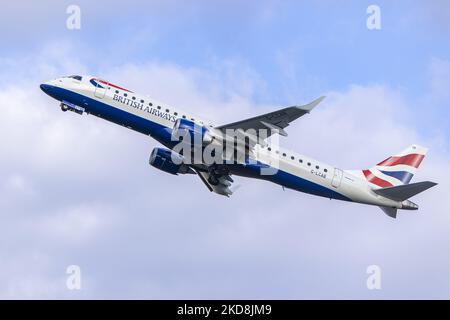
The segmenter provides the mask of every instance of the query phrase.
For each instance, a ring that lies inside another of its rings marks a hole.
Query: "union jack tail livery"
[[[367,181],[377,187],[381,187],[382,188],[409,184],[411,180],[424,158],[428,150],[427,148],[416,145],[412,145],[401,152],[382,161],[374,167],[362,171]]]

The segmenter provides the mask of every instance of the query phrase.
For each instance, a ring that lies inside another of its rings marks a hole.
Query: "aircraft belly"
[[[269,170],[269,167],[265,164],[258,162],[257,164],[237,165],[230,167],[232,174],[270,181],[287,188],[306,193],[324,197],[348,201],[352,201],[351,199],[336,191],[316,181],[310,180],[303,177],[281,169]],[[261,174],[261,167],[268,171],[267,172],[273,174]]]

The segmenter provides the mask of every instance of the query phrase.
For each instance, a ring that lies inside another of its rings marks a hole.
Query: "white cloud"
[[[437,58],[433,58],[431,62],[430,73],[431,71],[431,89],[434,97],[444,99],[448,99],[450,96],[450,60],[446,60]]]
[[[434,179],[441,184],[414,199],[422,206],[419,213],[402,213],[397,221],[390,220],[377,208],[312,197],[260,181],[236,178],[242,187],[229,199],[208,192],[196,176],[173,177],[148,166],[148,155],[156,143],[143,136],[93,117],[59,112],[57,104],[38,90],[41,74],[2,88],[0,94],[2,113],[0,120],[0,173],[9,179],[1,186],[6,192],[0,202],[0,255],[2,259],[0,297],[76,297],[203,298],[223,298],[400,297],[444,297],[448,295],[450,261],[441,252],[448,252],[449,238],[446,228],[450,219],[442,203],[449,191],[448,155],[439,152],[445,137],[427,138],[421,136],[408,122],[408,105],[401,93],[384,86],[353,86],[344,92],[330,92],[327,100],[315,110],[288,128],[290,136],[281,140],[295,150],[346,168],[363,168],[412,143],[422,143],[431,148],[416,180]],[[147,63],[120,65],[105,71],[103,76],[133,89],[222,122],[226,122],[270,110],[275,107],[254,104],[252,95],[266,86],[260,77],[241,62],[219,62],[214,70],[201,70],[152,61]],[[65,286],[65,268],[71,264],[80,265],[87,280],[81,293],[68,292]],[[366,267],[370,264],[379,264],[386,278],[379,297],[365,288]],[[65,61],[55,61],[56,69],[40,60],[36,65],[36,69],[66,72]],[[30,188],[35,192],[27,194],[19,191]]]

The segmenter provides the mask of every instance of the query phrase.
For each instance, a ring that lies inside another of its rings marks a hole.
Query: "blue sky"
[[[129,8],[118,5],[81,5],[83,17],[81,31],[68,32],[64,27],[67,16],[59,14],[72,2],[61,1],[47,9],[30,7],[22,23],[16,23],[2,31],[2,37],[12,39],[21,36],[24,40],[8,46],[2,46],[1,55],[10,56],[41,48],[47,42],[69,41],[80,54],[80,59],[100,72],[103,65],[99,60],[103,60],[107,66],[112,62],[132,61],[139,62],[155,59],[172,62],[185,67],[213,68],[214,59],[240,59],[258,72],[276,93],[280,94],[280,83],[284,82],[283,64],[289,63],[290,71],[303,76],[313,76],[321,80],[319,89],[344,88],[352,83],[384,83],[407,88],[413,95],[420,88],[425,89],[428,67],[432,58],[447,58],[450,44],[445,40],[449,25],[436,13],[447,8],[444,1],[427,4],[419,1],[377,2],[382,9],[382,30],[370,32],[366,27],[366,7],[373,3],[369,1],[347,1],[341,4],[330,1],[307,2],[287,1],[280,3],[269,1],[249,1],[241,5],[239,1],[216,2],[198,1],[183,5],[175,1],[157,1],[146,4],[131,0]],[[10,9],[12,18],[22,10],[18,7]]]
[[[385,84],[402,91],[410,100],[411,109],[421,113],[424,107],[420,101],[430,93],[431,66],[434,59],[447,59],[450,45],[447,39],[449,27],[446,1],[436,1],[431,4],[421,1],[376,2],[382,9],[382,31],[369,31],[366,27],[366,9],[371,1],[346,1],[342,3],[331,1],[304,2],[294,1],[248,1],[243,4],[238,1],[195,1],[185,5],[175,1],[130,2],[130,6],[80,3],[82,10],[82,30],[69,32],[64,26],[68,15],[60,15],[71,2],[65,1],[50,3],[40,8],[30,5],[21,24],[14,18],[22,12],[21,6],[7,5],[5,13],[11,12],[4,22],[9,27],[2,30],[2,38],[13,43],[0,49],[3,57],[21,56],[40,49],[50,42],[55,46],[62,42],[69,43],[80,61],[93,73],[100,73],[113,65],[117,66],[127,62],[142,63],[150,60],[171,63],[187,68],[199,68],[219,73],[217,61],[231,60],[247,67],[258,76],[264,85],[264,90],[255,90],[252,98],[258,102],[283,105],[309,99],[330,90],[344,90],[352,84]],[[435,100],[431,110],[446,110],[445,102]]]
[[[1,106],[3,110],[0,145],[2,184],[0,258],[5,262],[0,278],[0,297],[38,298],[448,298],[450,293],[448,215],[439,204],[448,194],[449,137],[450,59],[450,7],[447,1],[308,1],[193,1],[187,4],[176,1],[128,1],[125,8],[122,2],[59,1],[19,2],[4,5],[0,27]],[[148,155],[156,143],[141,136],[91,117],[81,119],[60,114],[55,103],[39,91],[38,84],[48,79],[75,73],[91,73],[223,123],[286,105],[304,103],[324,94],[329,97],[310,115],[289,128],[289,137],[281,142],[288,147],[348,169],[367,167],[414,142],[430,146],[430,152],[416,181],[428,179],[439,181],[439,187],[419,197],[420,214],[403,215],[396,221],[386,220],[379,209],[326,201],[294,192],[284,192],[276,186],[243,179],[233,199],[224,199],[208,193],[200,183],[190,177],[170,177],[147,166]],[[70,264],[81,265],[84,286],[80,292],[65,289],[65,267]],[[383,290],[370,292],[365,286],[367,265],[379,264],[383,271]],[[366,29],[366,8],[372,3],[381,7],[381,30]],[[81,9],[81,30],[66,29],[67,5],[78,4]]]

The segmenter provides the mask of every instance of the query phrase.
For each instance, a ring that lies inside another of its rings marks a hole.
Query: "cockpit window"
[[[82,77],[78,75],[71,75],[73,76],[68,76],[68,78],[70,78],[80,81],[82,81]]]

